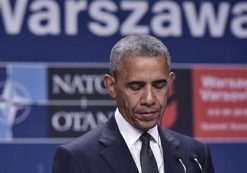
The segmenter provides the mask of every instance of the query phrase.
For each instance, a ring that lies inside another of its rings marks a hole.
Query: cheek
[[[134,108],[138,103],[138,97],[137,97],[133,95],[125,95],[125,99],[126,105],[128,105],[130,109]]]
[[[169,90],[168,89],[164,89],[162,92],[157,94],[157,99],[158,97],[159,102],[161,105],[165,105],[167,101],[167,99],[169,95]]]
[[[117,101],[122,105],[128,105],[130,100],[131,100],[127,94],[121,90],[118,90],[117,93]]]
[[[135,95],[126,93],[121,93],[120,95],[121,99],[120,97],[121,103],[122,105],[126,105],[124,106],[131,110],[133,110],[133,108],[135,108],[138,103],[138,98],[140,98]]]

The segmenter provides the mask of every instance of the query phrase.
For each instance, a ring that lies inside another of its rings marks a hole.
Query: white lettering
[[[71,120],[70,116],[68,116],[66,112],[57,112],[57,113],[53,115],[51,122],[52,123],[52,127],[56,130],[61,132],[66,131],[70,129],[72,124],[72,118]]]
[[[247,131],[247,123],[241,122],[243,123],[239,122],[232,122],[230,125],[230,129],[233,131],[237,131],[242,132]]]
[[[233,15],[236,15],[236,17],[234,17],[231,23],[231,29],[234,35],[238,37],[239,38],[247,38],[247,26],[246,28],[247,22],[247,14],[246,16],[247,10],[247,2],[241,2],[237,4],[234,6],[232,11]]]
[[[13,12],[11,12],[10,0],[0,0],[0,11],[3,18],[3,23],[5,27],[6,32],[9,34],[18,34],[20,31],[22,26],[25,13],[25,11],[27,7],[27,0],[16,1]]]
[[[224,102],[246,102],[247,100],[247,91],[219,91],[207,90],[201,89],[200,92],[200,96],[202,100],[202,101],[207,102],[217,102],[221,101]]]
[[[74,35],[78,34],[78,16],[81,11],[86,10],[87,6],[87,2],[85,1],[74,1],[70,0],[66,2],[65,15],[65,32],[69,35]]]
[[[89,22],[88,26],[90,31],[99,36],[109,36],[114,34],[117,32],[119,24],[117,17],[110,13],[108,13],[105,11],[112,12],[117,12],[117,6],[113,3],[110,1],[94,1],[89,8],[89,15],[94,19],[100,22]]]
[[[80,94],[92,94],[97,93],[106,95],[108,93],[107,92],[103,85],[102,75],[74,75],[66,74],[62,76],[56,75],[54,74],[52,77],[53,86],[52,90],[54,94],[59,94],[63,92],[67,94],[76,94],[77,92]]]
[[[68,115],[73,119],[74,124],[72,129],[74,130],[72,131],[85,131],[95,128],[97,125],[92,113],[93,112],[72,112]]]
[[[171,1],[158,1],[154,6],[152,10],[155,14],[159,14],[155,16],[154,17],[151,21],[151,27],[153,32],[158,36],[165,37],[169,36],[173,36],[178,37],[182,35],[181,19],[181,15],[179,7],[175,2]]]
[[[113,114],[113,112],[103,113],[105,112],[95,112],[97,113],[89,112],[69,112],[62,111],[58,112],[53,115],[51,120],[52,126],[54,129],[60,132],[63,132],[71,130],[75,132],[79,132],[83,131],[85,132],[97,127],[98,125],[106,122]]]
[[[0,0],[0,13],[2,20],[3,27],[5,30],[6,34],[16,35],[21,33],[23,30],[28,31],[32,34],[37,36],[56,35],[64,34],[68,36],[76,36],[87,29],[94,35],[105,37],[120,33],[121,35],[138,34],[147,34],[152,33],[157,36],[162,37],[180,37],[187,32],[193,37],[205,37],[205,35],[218,38],[223,37],[228,30],[234,37],[242,39],[247,38],[247,2],[237,2],[234,4],[226,1],[218,2],[201,2],[197,4],[192,1],[184,1],[180,3],[173,1],[156,1],[149,5],[149,1],[145,0],[141,1],[129,1],[121,0],[120,2],[112,1],[64,0],[65,1],[49,0],[20,0],[16,1],[4,0]],[[125,15],[127,11],[131,14]]]
[[[208,28],[210,33],[213,37],[220,37],[224,35],[227,20],[229,11],[230,8],[229,3],[225,2],[220,3],[218,13],[218,17],[215,13],[212,3],[208,2],[203,2],[200,7],[198,14],[196,14],[195,4],[192,2],[185,2],[183,5],[185,12],[185,16],[187,20],[189,29],[190,29],[192,36],[199,37],[203,37],[205,34],[206,27],[208,24]]]
[[[64,79],[63,79],[58,75],[53,75],[52,79],[53,81],[53,87],[52,89],[53,93],[58,94],[60,94],[61,91],[59,90],[61,89],[66,93],[72,93],[74,92],[72,86],[69,84],[71,83],[70,80],[70,76],[68,75],[64,75]]]
[[[104,86],[103,79],[102,81],[103,77],[101,76],[95,76],[94,84],[95,88],[96,91],[101,94],[106,94],[104,95],[108,94],[107,91]]]
[[[229,124],[225,123],[210,123],[202,122],[201,125],[201,129],[204,131],[225,131],[229,129]]]
[[[58,5],[54,1],[46,0],[40,0],[38,1],[33,1],[36,3],[32,3],[30,7],[30,10],[35,12],[30,18],[28,21],[28,25],[31,31],[36,34],[39,35],[46,35],[50,34],[53,35],[57,35],[61,33],[60,24],[60,13]],[[45,11],[43,10],[46,9]]]
[[[121,8],[124,10],[128,10],[133,12],[126,18],[126,19],[123,23],[121,28],[120,29],[120,33],[124,35],[133,34],[147,34],[149,33],[149,29],[148,26],[140,25],[138,25],[138,23],[144,16],[147,13],[148,9],[148,3],[144,1],[123,1],[121,4]]]
[[[235,77],[237,78],[229,77],[219,77],[211,75],[204,75],[206,76],[202,76],[201,79],[202,86],[205,88],[209,88],[224,89],[247,89],[247,78]]]

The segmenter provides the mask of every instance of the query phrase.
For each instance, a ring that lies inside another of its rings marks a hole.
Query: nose
[[[143,96],[141,102],[142,105],[150,106],[155,104],[156,102],[156,97],[152,90],[152,88],[146,88],[144,91]]]

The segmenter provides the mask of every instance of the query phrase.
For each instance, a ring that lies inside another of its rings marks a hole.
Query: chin
[[[157,123],[152,123],[154,124],[139,124],[139,129],[143,131],[147,131],[155,126]]]

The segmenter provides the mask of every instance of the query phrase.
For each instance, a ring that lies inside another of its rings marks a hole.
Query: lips
[[[159,110],[143,110],[139,111],[135,111],[139,114],[150,114],[159,113]]]
[[[150,121],[155,119],[160,116],[160,112],[158,111],[144,111],[136,113],[138,114],[138,118],[141,120],[146,121]]]
[[[149,115],[156,114],[159,112],[157,111],[149,111],[145,112],[140,112],[140,114],[144,114],[145,116],[145,114]]]

